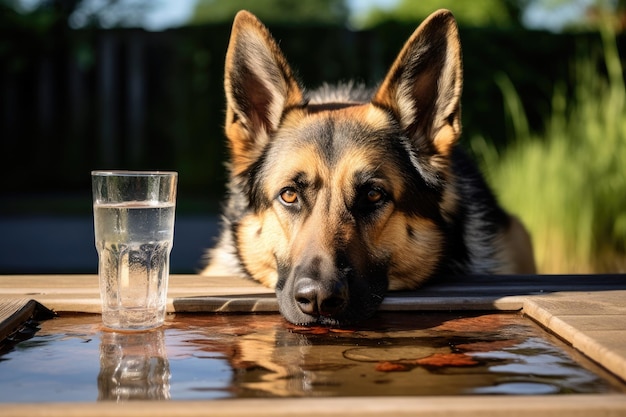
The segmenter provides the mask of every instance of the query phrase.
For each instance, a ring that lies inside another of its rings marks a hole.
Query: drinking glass
[[[99,261],[98,270],[102,307],[102,323],[111,329],[124,330],[142,330],[154,328],[163,324],[166,308],[170,254],[173,242],[177,177],[177,172],[151,171],[92,171],[92,182],[95,242]]]

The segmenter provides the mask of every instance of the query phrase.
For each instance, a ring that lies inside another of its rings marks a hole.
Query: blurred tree
[[[374,26],[384,21],[396,21],[401,22],[420,21],[437,9],[446,8],[452,11],[460,24],[466,26],[484,26],[501,27],[520,26],[522,11],[531,0],[475,0],[469,1],[447,0],[400,0],[395,8],[384,9],[376,7],[356,18],[355,25],[360,28],[366,28]]]
[[[68,24],[73,28],[96,27],[102,28],[125,27],[139,27],[143,26],[145,15],[152,10],[162,6],[165,0],[156,1],[152,0],[54,0],[50,0],[56,2],[63,3],[68,2],[76,4],[69,16]]]
[[[626,30],[626,0],[593,0],[587,6],[583,18],[580,22],[575,22],[567,28],[588,30],[589,29],[597,29],[608,24],[615,33],[620,33]],[[553,2],[557,2],[561,3],[565,0],[550,0]]]
[[[523,20],[526,27],[534,29],[548,30],[554,32],[568,32],[593,31],[609,22],[617,33],[623,31],[626,26],[626,0],[528,0],[524,12]]]
[[[0,0],[0,10],[4,9],[0,17],[0,23],[6,21],[17,25],[46,30],[55,25],[61,25],[74,29],[90,27],[101,28],[124,27],[139,27],[143,26],[146,14],[151,11],[163,6],[165,1],[179,1],[176,0],[36,0]]]
[[[60,25],[64,25],[71,13],[82,0],[34,0],[29,2],[22,0],[0,0],[0,25],[6,29],[17,29],[21,28],[32,31],[35,33],[44,33],[55,27]]]
[[[288,0],[232,0],[228,1],[218,0],[198,0],[194,15],[190,23],[197,24],[220,22],[230,22],[238,10],[245,9],[253,13],[266,23],[274,23],[295,24],[310,23],[336,25],[345,25],[349,16],[349,9],[345,0],[308,0],[304,1]]]

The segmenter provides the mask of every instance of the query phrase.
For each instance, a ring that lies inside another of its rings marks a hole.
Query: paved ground
[[[95,273],[97,269],[97,255],[94,244],[93,221],[92,216],[27,216],[0,217],[0,274],[66,273]],[[174,244],[171,256],[171,273],[195,273],[201,268],[203,255],[206,249],[212,246],[218,230],[217,217],[176,217]]]

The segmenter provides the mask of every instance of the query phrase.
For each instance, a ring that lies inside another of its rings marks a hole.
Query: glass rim
[[[130,177],[149,176],[177,176],[178,172],[174,171],[146,170],[91,170],[91,176],[126,176]]]

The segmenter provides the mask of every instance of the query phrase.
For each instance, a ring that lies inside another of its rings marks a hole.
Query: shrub
[[[511,144],[501,152],[481,137],[473,137],[470,144],[473,151],[479,158],[490,182],[506,208],[520,217],[530,230],[533,240],[536,259],[540,273],[581,273],[626,272],[626,98],[622,66],[614,38],[609,32],[602,34],[604,48],[600,67],[597,60],[590,56],[575,61],[574,66],[576,84],[572,87],[557,86],[553,96],[551,113],[547,118],[545,132],[535,133],[530,131],[524,109],[512,83],[503,75],[497,81],[503,95],[509,119],[515,137]]]

